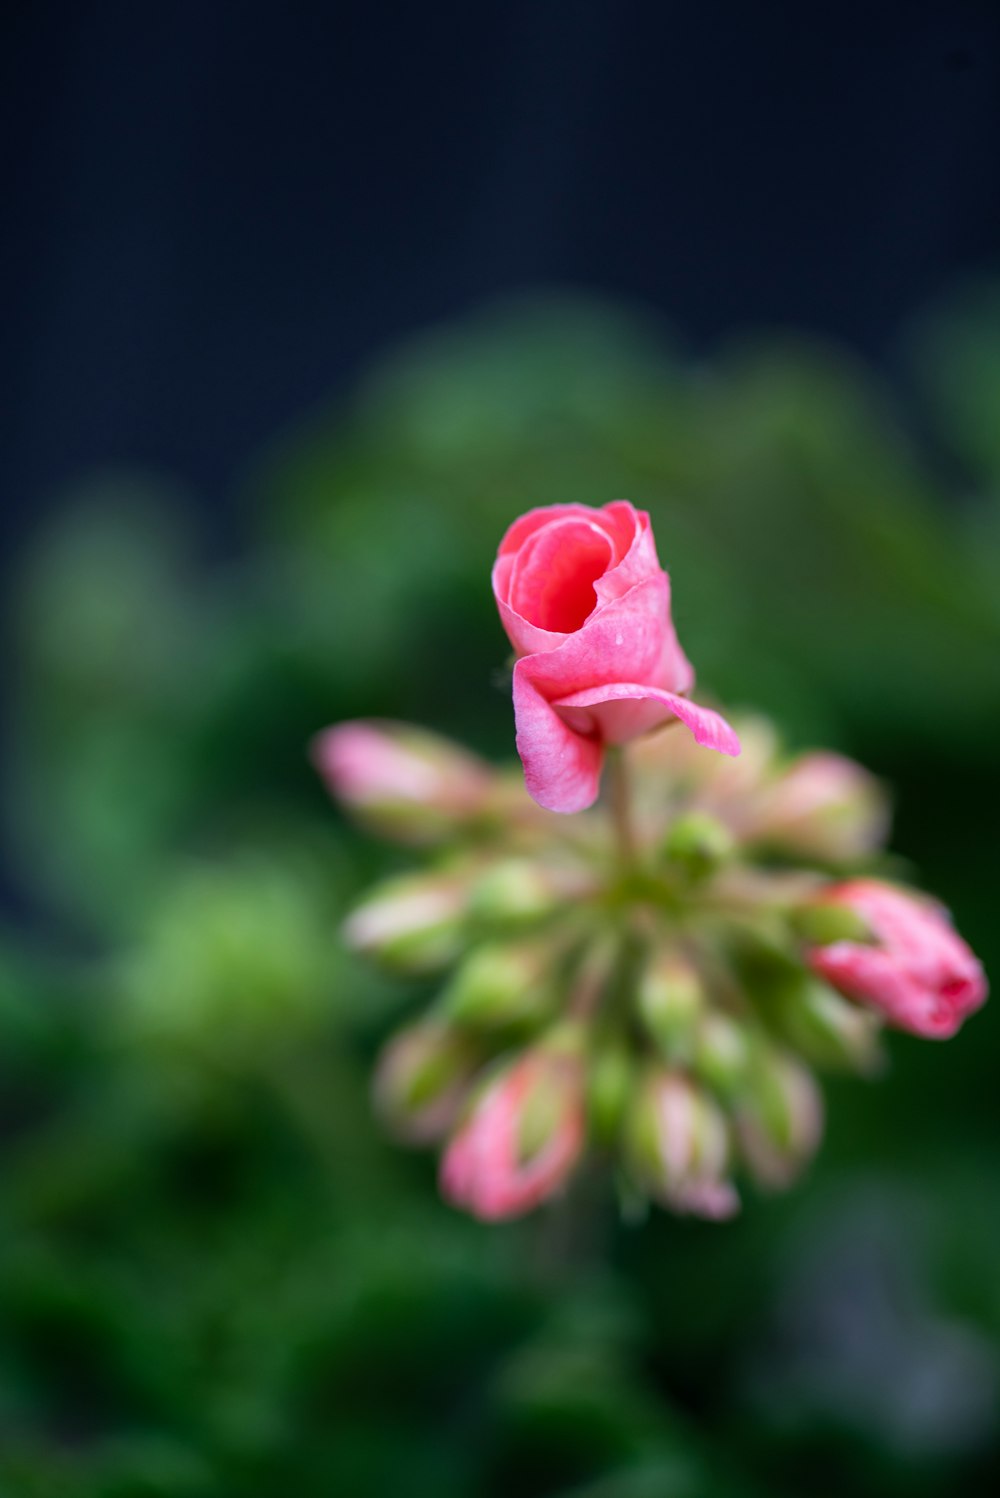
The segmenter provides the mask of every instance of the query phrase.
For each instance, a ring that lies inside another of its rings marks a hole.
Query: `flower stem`
[[[607,761],[609,796],[609,807],[619,856],[623,866],[631,868],[636,860],[636,843],[631,812],[631,785],[629,771],[623,746],[611,746],[607,752]]]

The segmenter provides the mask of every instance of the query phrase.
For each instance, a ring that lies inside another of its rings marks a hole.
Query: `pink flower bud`
[[[659,1069],[649,1072],[637,1097],[628,1122],[629,1162],[639,1185],[674,1211],[719,1220],[733,1216],[739,1209],[738,1192],[727,1178],[730,1156],[730,1136],[725,1116],[709,1095],[680,1072]]]
[[[980,963],[954,930],[944,909],[925,897],[878,881],[861,879],[834,886],[825,892],[822,901],[836,908],[844,908],[863,922],[870,933],[870,943],[847,938],[809,948],[808,959],[813,969],[848,997],[874,1008],[896,1027],[929,1038],[950,1038],[966,1018],[984,1003],[989,989]]]
[[[574,1047],[538,1045],[491,1080],[450,1142],[442,1162],[440,1178],[441,1192],[450,1202],[486,1222],[510,1218],[528,1213],[563,1186],[579,1158],[584,1142],[584,1093],[582,1060]]]
[[[387,968],[406,973],[434,973],[450,965],[465,946],[464,920],[467,904],[467,879],[454,872],[403,875],[384,881],[373,888],[348,916],[341,930],[346,944],[354,950],[379,959]]]
[[[443,838],[483,810],[492,786],[491,767],[450,741],[411,725],[376,721],[352,721],[322,731],[312,742],[312,759],[332,793],[368,825],[379,832],[410,842],[428,842]]]
[[[695,675],[678,642],[671,619],[669,578],[659,565],[648,514],[621,500],[596,509],[573,503],[532,510],[513,523],[501,542],[493,572],[494,593],[503,624],[518,657],[512,681],[518,745],[529,793],[541,806],[564,814],[585,809],[597,799],[605,744],[621,744],[668,721],[683,721],[699,743],[733,756],[740,751],[737,736],[720,716],[687,700]]]
[[[888,827],[888,805],[878,781],[862,767],[846,757],[825,751],[801,755],[785,771],[762,787],[749,809],[741,830],[748,839],[799,857],[832,862],[844,862],[864,857],[882,844]]]

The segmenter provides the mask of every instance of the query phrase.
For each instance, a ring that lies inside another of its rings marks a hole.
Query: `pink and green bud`
[[[335,725],[316,736],[311,747],[313,762],[333,794],[363,823],[382,834],[406,842],[423,843],[448,838],[482,813],[491,791],[493,776],[489,766],[450,741],[409,724],[360,720]]]
[[[516,941],[491,941],[483,943],[470,952],[450,981],[441,999],[441,1011],[450,1021],[489,1031],[543,1024],[551,1017],[555,1001],[553,966],[559,955],[550,942],[542,939]]]
[[[693,1056],[697,1026],[704,1011],[706,1001],[701,977],[694,963],[680,952],[669,950],[655,952],[639,978],[636,995],[637,1006],[643,1026],[658,1049],[666,1059],[678,1062],[688,1062]]]
[[[441,1192],[448,1201],[483,1221],[496,1221],[525,1215],[564,1187],[583,1150],[585,1127],[583,1056],[580,1039],[564,1027],[552,1042],[539,1044],[494,1075],[477,1095],[446,1150],[440,1172]]]
[[[344,942],[353,950],[375,958],[390,970],[414,975],[443,971],[459,956],[465,945],[466,879],[450,872],[398,876],[378,884],[353,910],[343,925]]]
[[[739,1209],[739,1197],[729,1177],[731,1150],[729,1127],[725,1115],[709,1095],[681,1072],[657,1068],[646,1073],[627,1119],[627,1160],[636,1183],[651,1196],[675,1211],[716,1220],[732,1217]]]
[[[763,1047],[755,1058],[752,1081],[741,1098],[734,1119],[741,1153],[751,1172],[761,1185],[773,1188],[787,1187],[812,1158],[821,1140],[823,1129],[823,1110],[822,1097],[811,1071],[787,1053]]]
[[[375,1074],[374,1097],[377,1110],[396,1137],[414,1144],[431,1143],[443,1137],[452,1126],[466,1098],[480,1057],[470,1038],[454,1028],[435,1020],[425,1020],[399,1032],[388,1041],[380,1056]]]
[[[835,753],[817,752],[801,756],[759,791],[742,831],[748,840],[789,855],[823,863],[842,863],[867,857],[882,844],[888,829],[889,816],[887,798],[878,780],[856,762]]]
[[[873,1010],[894,1026],[928,1038],[947,1039],[955,1034],[965,1019],[983,1005],[989,988],[980,963],[952,926],[944,908],[921,895],[876,880],[859,879],[830,887],[821,902],[838,914],[845,912],[863,924],[869,939],[864,942],[849,937],[811,946],[807,957],[813,970],[849,998]]]

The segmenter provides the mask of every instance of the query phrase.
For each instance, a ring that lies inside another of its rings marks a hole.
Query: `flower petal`
[[[739,740],[734,730],[720,715],[675,693],[636,683],[618,682],[577,692],[555,700],[552,706],[566,725],[578,734],[598,736],[604,743],[623,743],[674,718],[683,722],[700,745],[731,756],[740,754]]]
[[[508,587],[509,604],[520,617],[549,632],[569,633],[578,629],[599,604],[595,586],[614,561],[613,544],[605,529],[593,520],[576,517],[558,517],[534,533],[518,552],[509,576]]]
[[[581,736],[558,715],[532,680],[531,664],[536,658],[530,657],[516,663],[513,678],[513,698],[517,731],[516,744],[524,767],[526,788],[534,800],[548,811],[571,813],[586,809],[597,800],[604,749],[596,738]]]

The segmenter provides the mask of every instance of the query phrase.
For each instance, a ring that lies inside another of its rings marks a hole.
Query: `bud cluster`
[[[625,1191],[681,1212],[719,1220],[738,1211],[741,1178],[770,1189],[787,1186],[814,1155],[822,1134],[823,1108],[816,1070],[876,1071],[883,1024],[938,1038],[950,1035],[986,998],[983,971],[940,907],[871,873],[889,822],[879,783],[857,764],[828,752],[783,758],[769,724],[756,719],[739,726],[744,752],[736,761],[703,752],[686,736],[664,730],[637,741],[631,748],[633,845],[625,857],[602,807],[570,818],[541,810],[525,792],[519,779],[426,732],[388,723],[347,723],[326,731],[315,744],[315,760],[334,794],[362,825],[432,851],[424,871],[391,878],[367,893],[345,922],[347,942],[399,974],[440,975],[439,994],[426,1015],[389,1041],[376,1071],[375,1105],[394,1134],[415,1144],[443,1143],[441,1187],[449,1201],[486,1220],[527,1213],[566,1184],[588,1148],[614,1161]]]

